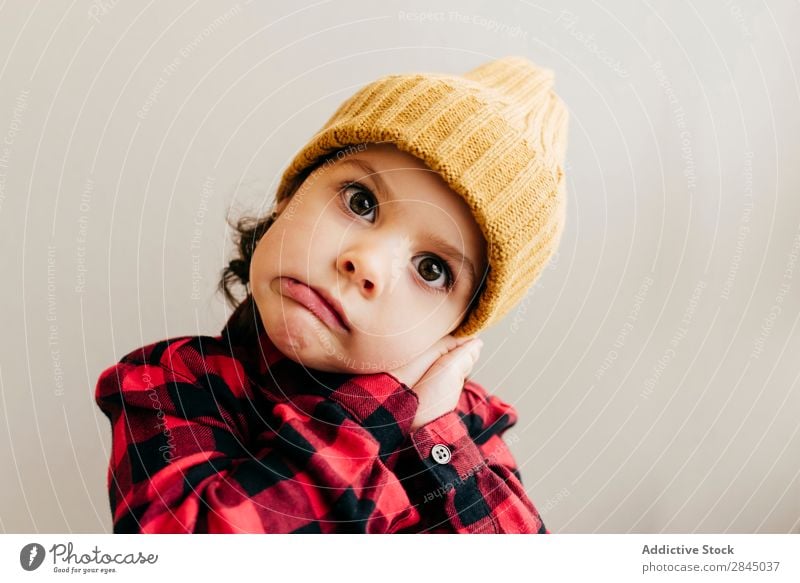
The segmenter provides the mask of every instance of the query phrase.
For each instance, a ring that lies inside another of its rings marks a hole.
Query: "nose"
[[[408,241],[403,237],[390,237],[379,241],[372,237],[369,241],[363,241],[357,246],[353,246],[341,254],[337,260],[340,277],[348,279],[356,283],[363,294],[369,297],[377,297],[391,290],[405,271],[403,269],[409,259]]]

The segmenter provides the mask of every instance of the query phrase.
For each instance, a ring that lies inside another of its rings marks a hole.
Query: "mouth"
[[[280,277],[280,285],[282,293],[301,304],[318,317],[322,321],[330,326],[339,328],[350,333],[350,323],[340,303],[323,289],[311,287],[296,279],[289,277]]]

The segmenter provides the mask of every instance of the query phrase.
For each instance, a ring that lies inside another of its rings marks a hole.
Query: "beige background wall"
[[[476,379],[518,407],[521,422],[507,434],[529,493],[553,532],[800,532],[800,365],[800,79],[800,8],[795,1],[681,2],[441,2],[373,2],[34,2],[11,0],[0,6],[0,235],[3,279],[0,351],[0,530],[4,532],[108,531],[111,523],[105,486],[110,426],[92,401],[98,373],[134,347],[170,336],[218,333],[227,315],[213,286],[231,247],[224,216],[268,204],[278,176],[292,155],[354,89],[382,74],[417,71],[462,73],[489,59],[519,53],[556,70],[558,91],[571,109],[568,222],[560,254],[516,311],[488,332]]]

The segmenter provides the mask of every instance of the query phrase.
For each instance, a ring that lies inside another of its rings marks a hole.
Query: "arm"
[[[437,523],[435,517],[428,532],[483,533],[549,533],[535,507],[525,492],[517,466],[509,449],[501,437],[505,431],[517,422],[518,416],[513,407],[493,395],[489,395],[479,384],[468,380],[465,384],[457,408],[431,421],[410,434],[410,438],[422,468],[424,490],[415,494],[422,500],[418,508],[423,516],[429,514],[425,506],[438,509],[431,516],[441,516]],[[450,458],[445,464],[436,461],[434,448],[439,443],[449,448]]]
[[[112,425],[112,451],[107,475],[114,533],[149,532],[392,532],[420,519],[400,483],[385,464],[391,450],[407,437],[418,402],[413,392],[388,374],[353,376],[327,396],[306,395],[304,405],[314,411],[311,416],[289,403],[273,404],[272,411],[253,412],[254,389],[242,387],[240,364],[228,357],[213,354],[217,373],[182,364],[199,361],[195,348],[182,346],[169,359],[170,368],[158,362],[133,362],[128,358],[102,372],[96,388],[96,401]]]

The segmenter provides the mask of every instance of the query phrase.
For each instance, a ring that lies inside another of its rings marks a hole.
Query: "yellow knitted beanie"
[[[553,90],[554,73],[519,56],[508,56],[484,64],[461,76],[430,73],[387,75],[367,84],[343,103],[310,142],[300,150],[284,172],[276,196],[277,203],[290,195],[292,179],[325,155],[349,145],[388,142],[417,157],[442,176],[449,186],[466,200],[486,240],[489,268],[481,297],[465,321],[452,334],[456,336],[472,335],[503,318],[524,296],[558,246],[563,231],[566,206],[564,166],[568,120],[567,108]]]

